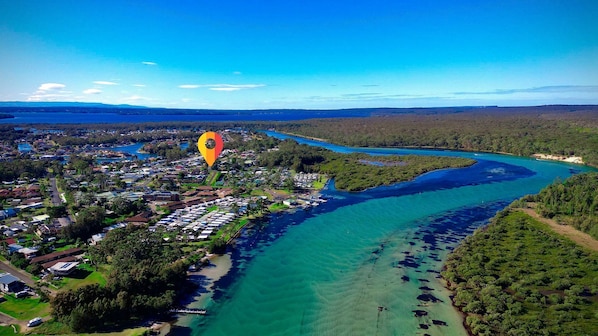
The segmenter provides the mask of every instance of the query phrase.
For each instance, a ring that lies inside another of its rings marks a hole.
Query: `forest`
[[[598,109],[594,106],[550,106],[552,107],[488,108],[467,108],[447,111],[439,109],[438,113],[433,113],[433,109],[406,109],[400,113],[381,113],[369,118],[317,119],[281,123],[273,126],[279,131],[322,139],[330,142],[349,146],[370,147],[400,147],[437,148],[457,150],[508,153],[521,156],[529,156],[536,153],[570,156],[581,156],[588,165],[598,166]]]
[[[542,216],[554,218],[563,223],[572,225],[595,236],[598,192],[598,173],[592,172],[573,176],[563,181],[557,181],[535,195],[526,196],[498,214],[488,226],[477,231],[449,255],[442,274],[448,285],[454,291],[453,304],[467,314],[466,323],[473,335],[588,335],[595,331],[598,305],[598,253],[582,249],[571,241],[551,231],[549,227],[515,208],[524,205],[535,204],[537,210]]]
[[[598,172],[575,175],[562,182],[558,181],[543,189],[538,195],[528,196],[525,201],[537,202],[537,210],[542,217],[552,218],[561,224],[571,225],[577,229],[587,233],[598,240]]]
[[[517,210],[507,208],[501,212],[485,227],[478,230],[449,255],[442,274],[448,286],[454,293],[453,304],[466,315],[465,323],[471,334],[478,335],[595,335],[598,306],[598,253],[581,248],[571,241],[553,232],[548,226]]]
[[[398,109],[388,108],[318,111],[304,110],[285,110],[279,112],[288,115],[298,114],[304,120],[284,121],[251,121],[203,122],[199,125],[193,122],[152,122],[133,124],[106,124],[76,125],[69,124],[35,125],[39,129],[62,129],[67,137],[53,135],[51,139],[62,145],[107,144],[153,141],[174,138],[166,130],[175,128],[180,131],[175,137],[179,139],[196,139],[201,129],[243,128],[255,131],[273,128],[279,131],[317,138],[343,145],[366,147],[411,147],[506,153],[523,156],[530,156],[537,153],[568,156],[581,156],[586,164],[598,166],[598,106],[555,105],[531,107],[490,107],[414,108]],[[0,139],[10,136],[11,140],[22,138],[27,132],[10,129]],[[121,133],[133,133],[122,135],[102,131],[117,130]],[[135,111],[127,109],[127,114]],[[205,111],[209,114],[218,111]],[[259,115],[260,111],[251,111]]]
[[[336,188],[340,190],[358,191],[383,185],[387,185],[410,180],[421,174],[437,169],[448,168],[465,167],[474,164],[474,160],[459,158],[409,155],[405,156],[374,156],[356,153],[350,154],[336,153],[326,149],[299,144],[293,140],[286,140],[279,143],[279,150],[265,153],[260,156],[259,165],[270,167],[280,166],[289,168],[297,172],[316,173],[322,173],[334,178]]]
[[[24,177],[33,178],[40,178],[46,176],[50,167],[53,172],[58,173],[62,171],[62,166],[58,161],[39,160],[21,159],[17,158],[10,161],[0,161],[0,181],[12,181],[12,180]]]
[[[129,227],[123,230],[113,230],[96,246],[91,246],[88,253],[93,264],[98,265],[106,265],[110,272],[105,286],[94,284],[81,287],[75,290],[61,291],[51,300],[52,314],[59,321],[67,325],[75,332],[86,332],[102,330],[135,320],[162,315],[172,307],[186,286],[186,271],[189,265],[182,257],[182,251],[174,244],[164,242],[162,234],[157,232],[153,233],[144,228]]]

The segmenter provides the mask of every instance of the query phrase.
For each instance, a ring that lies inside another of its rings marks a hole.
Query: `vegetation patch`
[[[19,333],[20,327],[17,325],[9,325],[5,326],[0,326],[0,336],[13,336],[17,333],[15,333],[15,328]]]
[[[0,303],[0,312],[11,316],[20,320],[28,320],[40,316],[44,316],[50,314],[49,304],[46,302],[41,302],[40,298],[16,298],[12,295],[4,295],[5,302]]]
[[[288,206],[282,203],[274,203],[270,205],[268,209],[271,211],[269,212],[276,212],[285,210],[289,208]]]
[[[596,106],[556,106],[537,107],[480,107],[383,109],[372,112],[373,117],[364,118],[328,119],[313,119],[273,125],[277,130],[308,137],[325,139],[333,143],[349,146],[366,147],[401,147],[434,148],[473,151],[502,152],[525,156],[541,153],[565,156],[581,156],[585,162],[598,167],[598,116]]]
[[[334,179],[336,188],[341,190],[358,191],[379,186],[392,184],[410,180],[429,171],[445,168],[465,167],[474,164],[474,160],[462,158],[411,155],[403,156],[392,155],[388,156],[373,156],[359,153],[347,154],[336,153],[326,149],[299,144],[292,140],[284,140],[279,145],[279,150],[266,153],[260,157],[260,164],[270,168],[278,166],[287,167],[297,172],[316,173],[326,174]],[[372,162],[379,163],[372,166]]]
[[[496,216],[492,223],[465,240],[449,257],[442,275],[455,294],[453,298],[454,305],[467,314],[466,323],[473,335],[589,335],[595,333],[598,307],[598,254],[581,248],[569,240],[552,232],[548,226],[519,211],[505,210]]]
[[[120,327],[124,324],[152,316],[159,316],[171,308],[182,293],[186,285],[186,271],[189,265],[183,256],[180,246],[165,242],[162,237],[163,232],[149,232],[145,228],[129,227],[125,229],[112,231],[97,245],[89,248],[90,259],[99,266],[106,264],[111,268],[104,287],[93,283],[73,290],[61,291],[51,300],[53,315],[57,321],[64,323],[74,332],[88,332]]]
[[[539,214],[545,217],[554,219],[561,224],[565,224],[570,225],[581,231],[588,233],[594,238],[598,240],[598,173],[594,172],[592,173],[580,174],[572,176],[563,182],[559,181],[545,188],[537,195],[525,197],[525,200],[530,201],[537,202],[537,207]]]
[[[84,286],[93,284],[97,284],[101,286],[105,286],[107,281],[105,275],[101,272],[96,270],[88,264],[80,264],[77,269],[73,274],[68,277],[63,278],[60,283],[61,290],[65,290],[76,289]]]

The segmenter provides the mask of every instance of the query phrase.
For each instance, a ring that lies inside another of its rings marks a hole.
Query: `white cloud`
[[[27,101],[48,101],[65,100],[71,97],[71,91],[61,90],[67,86],[59,83],[43,83],[38,87],[37,91],[32,94],[28,95]]]
[[[208,89],[210,90],[217,91],[224,91],[229,92],[241,90],[241,88],[233,87],[212,87]]]
[[[42,83],[38,89],[38,90],[42,91],[46,91],[55,90],[61,89],[67,87],[63,84],[57,83],[44,83],[43,85]]]
[[[234,71],[233,74],[236,75],[242,75],[242,72],[238,71]]]
[[[146,85],[142,84],[133,84],[134,87],[146,87]]]
[[[147,101],[152,100],[149,98],[137,95],[133,95],[133,96],[123,98],[122,100],[125,101]]]
[[[144,62],[140,62],[145,65],[153,66],[157,65],[157,63],[149,61],[142,61]]]
[[[95,81],[92,83],[99,85],[118,85],[118,83],[107,81]]]
[[[240,85],[228,84],[217,84],[213,85],[206,85],[210,90],[217,91],[228,91],[226,92],[236,91],[240,90],[257,88],[266,86],[263,84],[244,84]]]
[[[267,86],[263,84],[204,84],[200,85],[196,84],[185,84],[177,86],[180,88],[186,89],[207,88],[214,91],[236,91],[240,90],[257,88]]]
[[[92,88],[90,89],[84,90],[83,93],[86,94],[97,94],[102,93],[102,91],[98,89]]]

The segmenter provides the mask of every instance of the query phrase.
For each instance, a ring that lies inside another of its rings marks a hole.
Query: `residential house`
[[[48,271],[54,275],[59,276],[67,276],[77,269],[79,262],[59,262],[48,268]]]
[[[1,291],[5,293],[14,293],[22,291],[24,288],[25,284],[17,278],[10,274],[6,273],[1,275],[0,276],[0,291]]]

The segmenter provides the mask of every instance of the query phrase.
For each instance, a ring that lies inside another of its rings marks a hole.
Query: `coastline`
[[[274,131],[286,135],[298,137],[306,139],[318,141],[328,143],[332,143],[328,141],[328,140],[320,138],[307,136],[297,134],[288,132],[285,132],[276,130]]]
[[[450,282],[442,276],[438,279],[443,287],[448,293],[449,298],[451,302],[451,305],[454,310],[461,318],[461,323],[468,336],[475,336],[466,322],[466,318],[470,315],[461,310],[455,305],[454,300],[455,292],[451,289]],[[444,264],[443,266],[443,272],[444,270]]]
[[[546,154],[537,153],[532,155],[532,157],[536,158],[538,160],[547,160],[564,162],[576,164],[585,164],[585,163],[582,158],[583,157],[573,156],[556,155]]]
[[[214,286],[217,281],[228,274],[232,267],[232,259],[230,253],[220,255],[216,254],[208,255],[209,264],[203,267],[199,270],[195,272],[188,272],[188,280],[198,285],[198,289],[193,295],[188,298],[188,303],[184,305],[187,308],[191,308],[208,309],[213,304],[212,297],[215,290]],[[187,315],[179,314],[172,323],[173,327],[185,327],[190,326],[195,315]]]
[[[504,155],[526,157],[512,153],[497,151],[475,150],[459,149],[443,148],[428,146],[397,146],[375,147],[357,147],[334,143],[324,139],[287,132],[277,130],[274,132],[305,139],[319,141],[332,144],[354,148],[366,149],[369,148],[394,149],[412,149],[435,150],[443,150],[470,153],[483,153]],[[563,162],[582,165],[589,165],[579,156],[573,156],[557,155],[540,153],[536,153],[529,156],[530,157],[539,160],[546,160]]]

